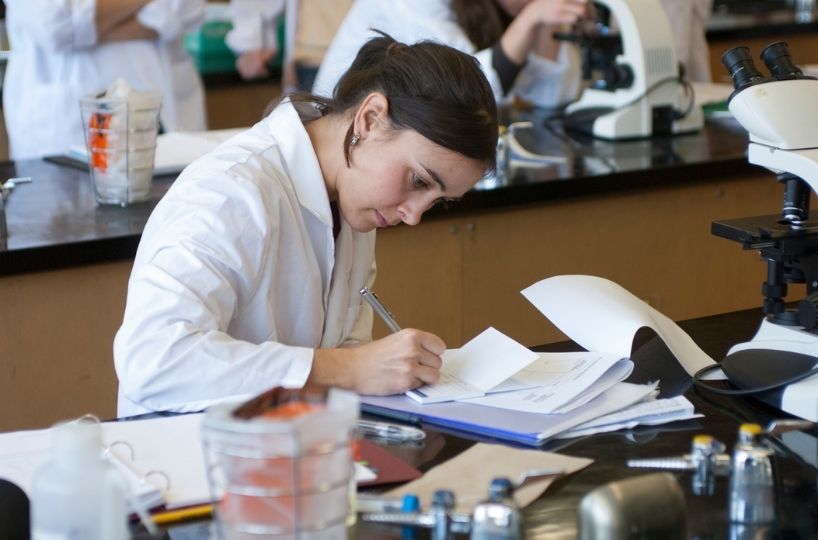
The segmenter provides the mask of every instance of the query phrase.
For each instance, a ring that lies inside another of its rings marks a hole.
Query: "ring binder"
[[[115,422],[101,422],[92,414],[73,420],[81,422],[99,422],[102,436],[101,454],[121,473],[136,502],[129,502],[135,512],[138,505],[148,509],[163,507],[171,509],[211,502],[199,439],[200,414]],[[0,478],[7,478],[29,493],[34,472],[51,458],[51,428],[47,429],[0,434]]]

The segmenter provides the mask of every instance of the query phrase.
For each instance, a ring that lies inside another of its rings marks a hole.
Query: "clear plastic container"
[[[127,99],[113,98],[84,98],[80,103],[90,171],[96,201],[100,204],[111,204],[123,206],[148,199],[153,177],[156,143],[159,125],[159,114],[161,107],[161,94],[154,92],[133,92],[134,98]]]
[[[118,474],[109,463],[101,457],[101,439],[100,428],[97,423],[73,422],[58,425],[53,428],[53,459],[37,470],[32,481],[31,500],[31,540],[56,540],[80,538],[84,540],[124,540],[128,538],[127,522],[124,489]]]
[[[353,436],[355,423],[359,414],[359,402],[357,394],[330,388],[324,402],[308,411],[291,418],[280,418],[261,415],[250,419],[241,419],[234,416],[237,405],[221,405],[208,409],[203,425],[202,434],[209,480],[213,498],[218,503],[216,511],[217,529],[222,540],[267,539],[336,539],[345,537],[347,521],[351,508],[349,497],[353,473]]]

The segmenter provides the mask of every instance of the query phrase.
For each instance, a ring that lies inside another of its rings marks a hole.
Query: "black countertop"
[[[615,143],[567,137],[558,124],[535,120],[532,128],[518,131],[519,140],[531,151],[564,158],[564,162],[535,169],[513,168],[505,181],[485,180],[448,210],[432,209],[427,218],[467,214],[472,212],[610,192],[619,192],[652,186],[694,182],[758,170],[745,163],[746,133],[732,120],[709,122],[703,132],[669,138]],[[6,210],[9,238],[0,240],[0,276],[133,258],[146,220],[156,203],[171,185],[173,178],[156,178],[151,195],[153,201],[124,207],[95,206],[88,172],[41,160],[0,163],[0,178],[29,175],[34,182],[19,185],[9,197]]]
[[[595,460],[591,465],[575,474],[560,479],[524,511],[526,533],[529,540],[564,540],[578,537],[577,507],[588,492],[609,482],[645,475],[656,471],[628,468],[626,462],[631,459],[679,456],[689,451],[692,438],[698,434],[709,434],[732,450],[740,423],[753,422],[766,426],[770,420],[789,416],[751,398],[718,396],[690,387],[690,380],[664,345],[652,331],[641,330],[636,336],[633,357],[635,369],[629,381],[642,382],[648,377],[660,381],[660,387],[669,395],[684,393],[703,418],[593,435],[581,438],[550,441],[541,449]],[[773,464],[776,477],[775,496],[778,522],[762,526],[731,524],[727,515],[728,477],[717,476],[713,495],[694,495],[691,484],[691,473],[673,472],[684,494],[687,517],[683,537],[699,540],[719,539],[754,540],[818,538],[818,498],[816,492],[818,473],[818,432],[808,433],[793,433],[769,439],[776,452]],[[734,343],[749,339],[757,329],[762,316],[760,308],[685,321],[679,324],[708,355],[719,360]],[[422,444],[393,443],[388,446],[389,451],[425,472],[457,455],[472,445],[476,439],[468,433],[447,432],[426,428],[427,436]],[[406,538],[400,527],[365,523],[360,521],[349,537],[371,540]],[[210,521],[173,526],[169,532],[172,538],[203,540],[215,538]],[[575,344],[566,342],[539,348],[550,351],[579,350]],[[430,538],[428,530],[415,530],[412,539]]]
[[[707,24],[706,34],[708,42],[732,39],[743,39],[757,37],[790,35],[794,34],[815,33],[818,29],[818,14],[809,15],[805,14],[799,15],[794,9],[783,9],[761,10],[748,10],[744,12],[725,12],[717,10],[712,13]]]

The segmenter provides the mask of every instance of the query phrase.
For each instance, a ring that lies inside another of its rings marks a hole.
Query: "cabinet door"
[[[414,227],[400,226],[377,231],[376,256],[378,272],[374,289],[382,300],[390,309],[401,326],[417,328],[438,334],[451,347],[459,347],[462,343],[461,321],[462,313],[462,303],[460,281],[462,228],[459,219],[437,219],[422,223]],[[386,326],[376,317],[373,332],[374,337],[382,337],[388,333]]]
[[[767,271],[755,252],[744,251],[739,244],[710,235],[712,220],[778,213],[782,189],[771,175],[736,178],[578,198],[484,214],[466,221],[463,256],[464,337],[469,338],[490,325],[529,346],[565,339],[518,291],[541,279],[559,274],[590,274],[612,279],[674,320],[690,318],[761,306],[760,287]]]

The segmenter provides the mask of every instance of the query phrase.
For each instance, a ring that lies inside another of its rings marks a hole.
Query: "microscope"
[[[809,211],[811,192],[818,188],[818,80],[805,76],[792,61],[786,43],[776,42],[763,49],[760,57],[771,75],[767,78],[757,69],[747,47],[736,47],[725,53],[722,60],[732,77],[735,89],[728,101],[730,112],[749,133],[748,161],[774,171],[785,190],[781,216],[766,216],[714,222],[711,228],[712,234],[741,243],[745,249],[758,250],[762,259],[767,262],[767,277],[762,287],[764,316],[759,330],[750,341],[733,346],[720,366],[729,380],[741,389],[789,413],[811,421],[818,421],[818,275],[818,223]],[[785,300],[789,283],[806,283],[807,297],[794,309],[788,307]]]
[[[558,34],[557,39],[577,42],[582,53],[583,67],[583,79],[591,82],[578,100],[567,107],[564,122],[566,129],[608,140],[636,139],[677,134],[699,130],[703,124],[703,114],[700,107],[695,107],[692,89],[682,78],[673,45],[673,33],[663,7],[658,0],[596,0],[597,22],[590,28],[586,27],[570,34]],[[619,34],[611,33],[611,14],[618,24]]]

